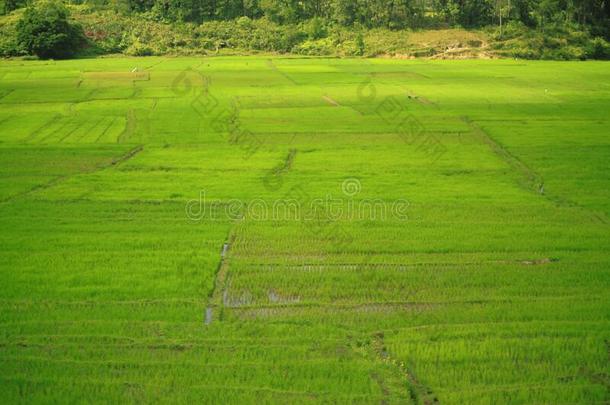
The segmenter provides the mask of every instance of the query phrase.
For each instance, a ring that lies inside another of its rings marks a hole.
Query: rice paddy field
[[[539,404],[607,404],[610,400],[610,64],[602,62],[451,61],[253,57],[180,58],[148,57],[56,61],[1,61],[0,68],[0,397],[2,403],[168,403]]]

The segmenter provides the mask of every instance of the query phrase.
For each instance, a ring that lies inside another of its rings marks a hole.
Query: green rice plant
[[[92,402],[179,403],[602,403],[607,400],[609,199],[607,111],[610,94],[608,70],[604,62],[416,61],[313,58],[224,57],[170,58],[87,58],[79,61],[1,61],[0,66],[0,306],[0,390],[6,403]],[[401,201],[400,216],[389,208]]]

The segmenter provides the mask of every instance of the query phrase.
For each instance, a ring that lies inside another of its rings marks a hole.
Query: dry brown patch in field
[[[340,104],[335,100],[330,97],[325,95],[326,96],[322,96],[323,99],[330,104],[336,107],[340,107]]]

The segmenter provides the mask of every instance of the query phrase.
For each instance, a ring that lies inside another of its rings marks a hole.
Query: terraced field
[[[113,58],[57,62],[3,61],[0,65],[0,397],[3,403],[358,403],[537,404],[608,403],[610,399],[610,221],[610,71],[604,62],[418,61],[223,57],[219,58]]]

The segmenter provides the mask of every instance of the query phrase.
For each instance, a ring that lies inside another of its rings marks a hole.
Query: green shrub
[[[151,56],[155,55],[155,51],[149,46],[141,43],[139,40],[135,40],[125,51],[125,54],[133,56]]]
[[[349,28],[322,18],[313,18],[300,23],[278,23],[265,17],[260,18],[242,17],[232,20],[213,20],[202,24],[174,22],[159,16],[159,10],[128,14],[92,6],[88,4],[67,6],[72,17],[80,25],[89,45],[88,54],[124,53],[137,56],[170,54],[175,55],[203,54],[212,52],[225,53],[270,52],[326,56],[361,56],[394,55],[414,57],[428,57],[442,52],[456,44],[465,44],[472,48],[486,48],[501,56],[531,59],[610,59],[609,43],[602,38],[593,38],[581,27],[564,23],[549,23],[543,28],[533,29],[515,20],[505,23],[501,36],[498,27],[490,27],[474,35],[468,31],[445,30],[413,31],[382,28],[368,29],[357,23]],[[30,29],[30,43],[20,40],[16,34],[18,21],[24,13],[22,9],[0,18],[0,56],[19,56],[31,53],[33,38],[40,42],[49,35],[34,35]],[[71,51],[77,50],[84,42],[80,33],[81,43],[70,43],[65,36],[55,36],[55,40],[65,39],[65,45],[59,46],[56,53],[45,57],[67,57]],[[68,14],[65,8],[57,6],[61,11],[54,13],[62,22],[59,27],[73,26],[68,21]],[[50,16],[29,9],[27,18],[41,20]],[[39,5],[36,10],[47,6]]]
[[[0,56],[5,57],[18,56],[25,55],[27,52],[22,48],[17,39],[16,32],[16,27],[22,15],[16,12],[0,19]]]
[[[541,59],[550,60],[570,60],[585,59],[585,53],[583,47],[565,45],[557,48],[546,49],[542,52]]]
[[[508,40],[520,37],[527,32],[528,28],[521,22],[516,20],[513,20],[506,23],[501,30],[495,26],[492,33],[492,38],[498,40]]]
[[[298,54],[307,55],[329,56],[335,54],[336,48],[333,42],[330,38],[322,38],[324,39],[312,40],[307,40],[301,43],[294,47],[293,52]]]
[[[596,37],[590,41],[587,47],[586,53],[589,58],[597,59],[601,59],[605,60],[610,59],[610,43],[600,37]]]
[[[303,41],[307,38],[307,34],[298,27],[294,25],[289,25],[281,26],[264,18],[256,20],[244,19],[243,18],[235,21],[218,21],[206,22],[195,29],[195,35],[209,48],[209,44],[213,44],[213,48],[227,48],[243,50],[271,51],[276,52],[290,52],[295,46]]]
[[[355,45],[356,49],[356,53],[357,55],[362,56],[365,54],[366,48],[363,33],[359,32],[356,38]]]
[[[325,22],[320,18],[313,18],[303,24],[303,28],[307,35],[310,40],[316,40],[320,39],[325,38],[328,34]]]
[[[575,25],[565,24],[548,25],[543,29],[531,29],[518,22],[511,22],[506,25],[502,36],[500,36],[497,29],[491,36],[497,41],[492,44],[492,49],[498,50],[500,55],[530,59],[563,60],[583,60],[588,58],[599,59],[607,59],[610,55],[609,44],[602,38],[591,38],[588,32]]]
[[[32,7],[27,8],[22,18],[17,25],[17,42],[22,49],[41,58],[67,58],[72,56],[84,45],[84,36],[81,26],[68,22],[69,12],[62,4],[53,2],[44,2]]]
[[[365,55],[370,56],[374,56],[387,54],[408,53],[411,51],[412,45],[409,41],[409,31],[404,30],[398,31],[394,31],[386,29],[375,29],[366,31],[363,40],[366,45]]]
[[[22,55],[26,53],[20,45],[16,40],[15,36],[8,36],[0,35],[0,56],[5,57],[17,56]]]

